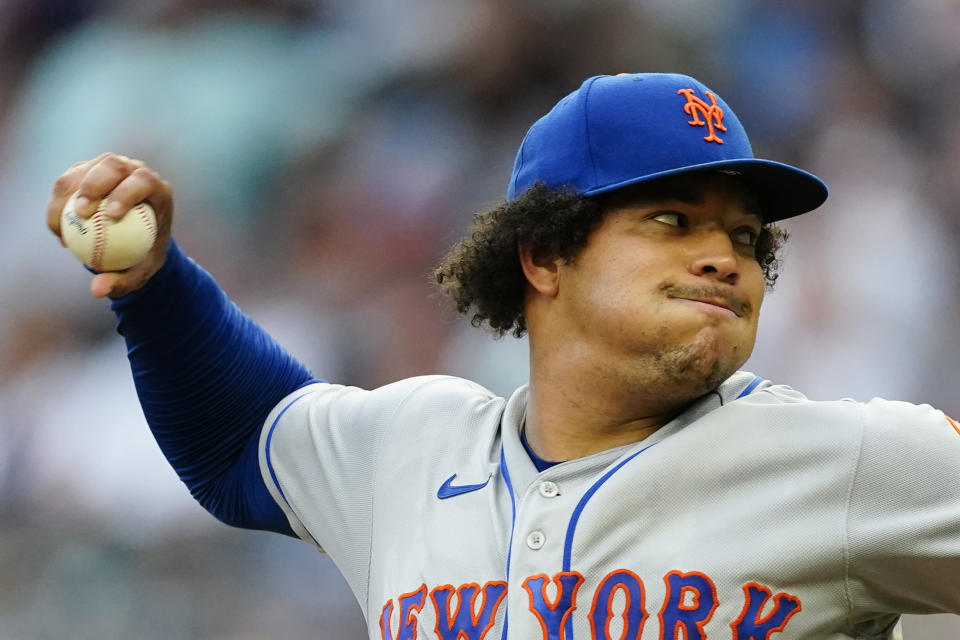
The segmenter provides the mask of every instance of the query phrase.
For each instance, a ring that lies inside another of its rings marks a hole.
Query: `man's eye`
[[[683,228],[688,227],[688,222],[686,216],[683,214],[675,212],[664,212],[652,217],[651,219],[656,220],[665,224],[672,226]]]
[[[756,231],[747,228],[743,228],[735,231],[732,235],[733,240],[738,243],[753,247],[756,245],[759,235]]]

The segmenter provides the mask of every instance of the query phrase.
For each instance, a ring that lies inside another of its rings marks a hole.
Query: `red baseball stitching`
[[[157,235],[157,227],[154,218],[148,214],[146,206],[142,203],[135,207],[135,210],[143,223],[145,224],[153,240],[155,240]]]
[[[107,228],[111,222],[105,216],[106,201],[104,199],[90,220],[94,234],[94,239],[90,266],[95,270],[101,270],[102,262],[107,243]],[[133,208],[135,212],[147,229],[151,236],[151,241],[156,239],[158,230],[154,217],[149,215],[145,204],[141,203]]]
[[[106,227],[102,211],[97,211],[92,218],[94,234],[94,243],[91,261],[91,267],[98,272],[101,268],[101,262],[106,246]]]

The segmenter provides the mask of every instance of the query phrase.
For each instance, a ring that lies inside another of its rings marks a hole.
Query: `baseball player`
[[[666,73],[591,77],[532,126],[519,149],[505,202],[483,216],[436,270],[437,281],[474,323],[530,336],[530,383],[504,399],[467,380],[442,376],[416,377],[371,390],[317,380],[229,301],[211,277],[181,252],[171,237],[171,187],[142,163],[110,154],[73,166],[56,182],[47,217],[54,233],[65,198],[79,189],[81,212],[109,192],[114,216],[145,200],[159,213],[160,237],[150,256],[127,272],[97,274],[91,284],[93,296],[111,296],[145,415],[161,448],[197,500],[225,523],[294,535],[326,551],[344,574],[366,617],[370,637],[385,640],[787,639],[894,638],[901,613],[960,612],[960,426],[934,408],[884,400],[815,402],[790,388],[738,370],[752,351],[764,290],[774,279],[781,234],[772,223],[813,210],[828,196],[819,178],[790,166],[754,157],[746,133],[726,101],[694,78]]]

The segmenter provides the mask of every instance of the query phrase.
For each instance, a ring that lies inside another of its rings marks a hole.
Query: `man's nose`
[[[689,265],[690,273],[728,284],[735,285],[739,281],[738,258],[732,241],[726,231],[715,231],[705,232]]]

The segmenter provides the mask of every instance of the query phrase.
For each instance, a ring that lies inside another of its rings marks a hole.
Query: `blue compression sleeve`
[[[182,253],[172,240],[164,267],[142,288],[110,304],[118,318],[118,331],[124,336],[137,392],[147,421],[165,456],[198,502],[218,519],[238,527],[269,530],[294,536],[285,516],[268,491],[259,470],[258,445],[260,430],[269,412],[283,397],[312,380],[310,373],[228,299],[212,277]]]

